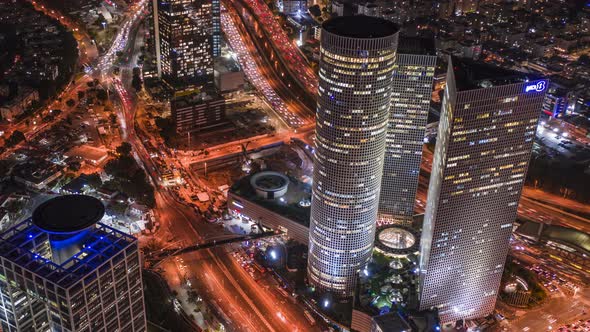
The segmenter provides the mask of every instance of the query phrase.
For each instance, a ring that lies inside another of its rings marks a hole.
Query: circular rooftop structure
[[[101,220],[105,212],[105,208],[101,201],[93,197],[84,195],[65,195],[53,198],[43,203],[37,207],[33,213],[32,219],[32,223],[47,233],[58,234],[69,234],[78,233],[86,229],[93,227],[97,222]]]
[[[356,16],[344,16],[332,18],[321,25],[323,29],[333,34],[344,37],[364,39],[389,37],[393,35],[399,31],[397,25],[390,21],[380,18],[361,15]]]
[[[257,195],[264,198],[271,199],[280,197],[284,195],[287,191],[289,183],[289,178],[285,175],[277,172],[269,171],[265,171],[254,174],[250,179],[250,183],[255,190]]]
[[[414,252],[418,251],[419,241],[417,240],[419,237],[416,231],[409,227],[397,225],[383,225],[377,229],[375,245],[377,249],[388,255],[395,256],[406,256]]]

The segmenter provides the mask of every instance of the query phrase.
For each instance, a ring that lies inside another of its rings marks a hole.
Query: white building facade
[[[317,149],[315,154],[309,246],[308,269],[309,282],[321,290],[340,296],[351,296],[354,289],[358,272],[367,262],[371,255],[375,234],[386,134],[389,116],[392,77],[398,39],[398,28],[392,23],[381,19],[364,16],[338,17],[324,23],[321,35],[321,48],[319,94],[316,121],[316,138]]]
[[[414,210],[424,139],[432,92],[432,88],[437,58],[433,40],[429,39],[400,37],[392,85],[391,109],[386,142],[387,142],[383,170],[379,210],[380,218],[388,221],[404,223],[411,223]]]
[[[548,82],[544,80],[530,80],[522,74],[480,65],[476,68],[453,59],[449,61],[449,68],[430,180],[421,245],[420,270],[420,309],[438,308],[442,322],[483,317],[493,312],[509,246],[509,241],[530,158],[533,141],[541,108]]]

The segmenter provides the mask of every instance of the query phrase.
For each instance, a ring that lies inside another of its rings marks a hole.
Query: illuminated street
[[[80,331],[384,332],[397,331],[590,332],[590,28],[589,1],[479,1],[325,2],[240,0],[200,2],[195,0],[0,0],[0,330],[5,332]]]

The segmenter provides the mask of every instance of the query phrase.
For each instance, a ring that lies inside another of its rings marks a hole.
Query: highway
[[[293,40],[289,39],[286,33],[279,24],[266,2],[261,0],[243,0],[241,2],[246,4],[254,14],[256,20],[265,33],[265,37],[272,43],[282,61],[289,69],[291,75],[296,78],[305,89],[315,98],[318,90],[318,82],[315,74]]]
[[[548,193],[528,187],[524,187],[518,209],[518,216],[521,218],[543,223],[560,225],[574,228],[590,234],[590,219],[582,216],[588,212],[589,206]],[[416,213],[423,213],[426,200],[430,170],[432,165],[433,154],[428,149],[424,148],[422,158],[421,173],[417,195],[417,200]],[[565,206],[569,209],[578,212],[576,214],[562,210],[558,206]]]
[[[289,86],[285,86],[269,64],[264,61],[254,45],[243,24],[232,4],[224,4],[222,7],[221,18],[222,29],[232,49],[235,53],[239,63],[247,78],[262,95],[271,107],[288,126],[292,128],[298,128],[312,124],[314,120],[310,115],[311,111],[305,108],[301,103],[293,102],[288,102],[286,97],[291,93],[287,91]]]
[[[308,325],[301,307],[293,304],[284,304],[285,300],[276,292],[271,291],[272,277],[262,282],[255,282],[251,277],[224,248],[214,248],[188,253],[182,256],[182,263],[177,259],[168,259],[161,264],[166,278],[172,287],[178,287],[189,278],[194,289],[217,308],[221,317],[225,318],[226,328],[232,331],[314,331],[314,328]],[[188,245],[227,233],[216,224],[207,223],[199,218],[190,207],[176,200],[168,190],[158,185],[158,176],[156,169],[140,138],[136,135],[135,128],[136,124],[135,115],[138,108],[143,106],[134,91],[126,89],[124,82],[113,76],[112,81],[120,101],[119,114],[123,136],[133,147],[135,157],[147,172],[156,189],[156,203],[155,214],[162,227],[156,236],[165,242],[173,242]],[[135,29],[124,29],[125,36],[120,40],[131,41],[135,39],[128,34],[134,33]],[[108,65],[113,63],[107,63],[103,70],[109,71]],[[134,48],[138,47],[139,43],[133,42]]]
[[[227,331],[320,331],[320,327],[311,327],[303,315],[303,306],[284,297],[275,290],[276,282],[269,276],[255,281],[230,253],[238,249],[236,244],[219,248],[211,248],[185,254],[180,258],[168,259],[161,264],[164,276],[173,289],[181,288],[189,280],[192,286],[215,310],[224,322]],[[142,17],[145,1],[139,1],[105,56],[99,61],[98,70],[107,76],[113,85],[120,103],[118,110],[123,136],[133,147],[135,158],[146,171],[155,187],[156,206],[154,212],[161,227],[155,236],[163,242],[178,243],[185,246],[227,233],[217,225],[205,222],[188,206],[177,200],[168,190],[159,185],[156,167],[135,130],[137,109],[143,105],[129,85],[111,74],[115,53],[131,46],[135,55],[139,44],[135,42],[136,24]],[[276,90],[275,73],[266,72],[263,60],[257,57],[256,50],[249,36],[238,25],[242,23],[225,10],[222,16],[222,27],[248,78],[271,106],[293,130],[286,131],[252,140],[249,147],[254,148],[282,141],[287,142],[292,138],[298,138],[312,145],[313,121],[306,120],[295,106],[287,104]],[[558,205],[564,205],[585,213],[589,208],[582,205],[569,205],[567,201],[532,190],[525,189],[519,208],[519,216],[543,222],[567,225],[590,232],[590,220],[559,209]],[[241,151],[241,142],[229,142],[207,149],[208,155],[177,154],[178,158],[188,173],[192,163],[216,158]],[[275,31],[274,22],[264,26],[277,35],[277,41],[289,49],[285,52],[295,60],[299,54],[292,51],[293,44],[289,41],[285,43],[280,31]],[[428,178],[423,175],[420,179],[417,211],[422,210],[426,197]],[[306,69],[298,76],[315,95],[317,87],[316,77],[311,82]],[[575,314],[579,308],[567,307],[565,299],[555,303],[555,311],[568,311],[568,315]],[[422,168],[425,174],[429,174],[433,155],[425,149]],[[73,95],[90,77],[84,78],[65,91],[66,95]],[[255,9],[261,6],[254,0],[247,0]],[[260,12],[262,19],[266,17],[264,12]],[[37,127],[37,132],[46,129]]]

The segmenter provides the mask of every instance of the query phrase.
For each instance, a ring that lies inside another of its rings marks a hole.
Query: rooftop
[[[412,329],[412,326],[405,320],[396,312],[392,312],[387,314],[381,315],[373,318],[376,325],[383,331],[408,331]]]
[[[32,220],[28,219],[0,234],[0,256],[17,265],[64,288],[68,288],[97,269],[104,263],[118,254],[136,242],[135,238],[100,223],[86,230],[82,249],[74,255],[60,264],[53,261],[50,240],[50,234],[35,225]]]
[[[75,178],[62,187],[61,190],[64,192],[72,194],[78,194],[82,193],[83,190],[86,185],[88,185],[88,179],[86,175],[87,174],[81,174],[81,175]]]
[[[387,225],[378,226],[376,233],[375,248],[387,255],[398,256],[404,256],[419,251],[419,240],[420,236],[418,232],[412,228],[394,224],[390,225],[386,224]]]
[[[345,16],[332,18],[321,25],[323,29],[333,34],[344,37],[364,39],[387,37],[393,35],[399,31],[398,27],[390,21],[384,19],[361,15],[356,16]]]
[[[53,198],[43,203],[35,209],[32,218],[33,224],[45,232],[53,234],[68,234],[77,233],[94,226],[98,222],[102,219],[105,209],[101,201],[93,197],[84,195],[66,195]]]
[[[79,157],[87,160],[91,160],[97,162],[107,157],[108,153],[107,149],[103,147],[95,147],[88,145],[80,145],[82,146],[77,146],[70,149],[64,156],[71,157]]]
[[[436,56],[436,52],[435,43],[433,38],[413,37],[408,37],[400,36],[398,44],[398,53],[403,54],[427,55]]]
[[[291,177],[285,177],[289,180],[287,192],[279,198],[268,199],[258,196],[255,189],[250,182],[252,176],[248,176],[240,179],[233,184],[230,189],[232,193],[257,204],[267,209],[284,216],[309,228],[310,212],[309,204],[299,204],[303,202],[308,203],[311,201],[311,190],[310,186]]]
[[[486,88],[496,86],[520,83],[543,78],[533,74],[518,72],[487,64],[453,57],[449,64],[453,66],[457,91],[462,91]]]

